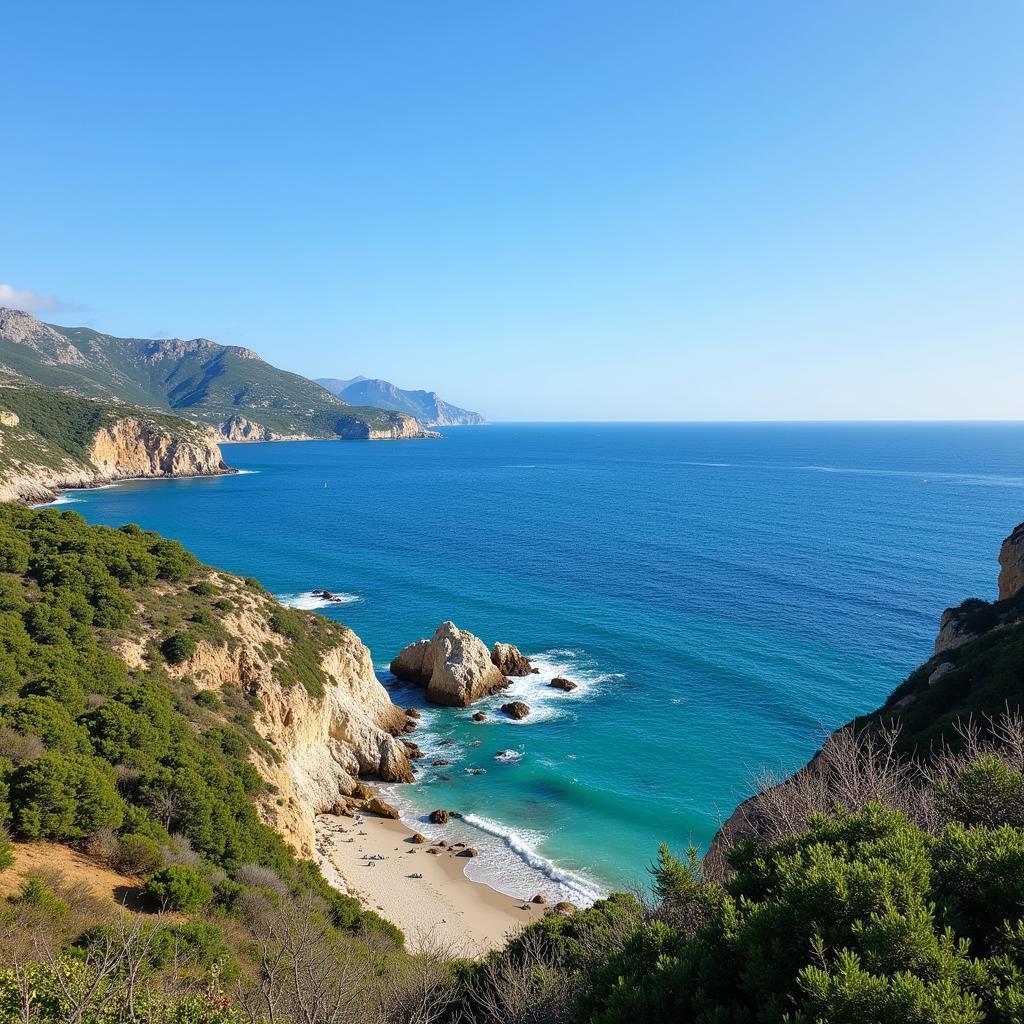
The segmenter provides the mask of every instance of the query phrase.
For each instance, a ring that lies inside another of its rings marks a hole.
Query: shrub
[[[130,834],[122,837],[114,853],[111,863],[116,870],[124,874],[136,876],[145,876],[159,869],[163,860],[159,844],[151,837],[140,834]]]
[[[204,597],[211,596],[217,591],[212,583],[208,581],[200,581],[189,588],[192,593]]]
[[[0,825],[0,872],[13,865],[15,859],[14,854],[14,848],[9,835],[5,827]]]
[[[30,876],[26,880],[19,894],[15,897],[14,902],[26,906],[32,907],[44,913],[47,917],[56,918],[65,916],[70,910],[68,903],[51,892],[42,879],[37,876]]]
[[[207,905],[213,899],[213,889],[200,872],[195,868],[182,865],[172,865],[153,874],[146,883],[146,895],[163,908],[186,912],[195,912]]]
[[[175,633],[164,640],[160,649],[167,662],[173,665],[181,664],[191,658],[195,652],[197,644],[194,638],[186,633]]]
[[[206,708],[214,708],[220,706],[221,702],[218,696],[212,691],[208,690],[204,690],[197,693],[193,698],[196,704]]]

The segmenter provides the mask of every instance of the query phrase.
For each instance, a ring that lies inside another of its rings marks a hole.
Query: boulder
[[[425,844],[427,841],[426,837],[421,834],[417,832],[412,835],[410,840],[413,844],[420,845]]]
[[[441,850],[437,848],[433,847],[427,850],[426,853],[437,856],[441,855]]]
[[[461,857],[474,857],[478,856],[478,851],[474,848],[467,846],[460,850],[456,856]]]
[[[567,916],[576,912],[578,908],[572,903],[568,901],[559,901],[547,912],[563,916]]]
[[[549,686],[568,692],[574,690],[578,684],[564,677],[555,677],[550,681]]]
[[[427,700],[441,705],[463,707],[504,687],[507,681],[491,660],[490,653],[480,639],[468,632],[460,630],[449,620],[439,626],[431,640],[420,640],[404,648],[390,664],[391,672],[400,679],[426,686]]]
[[[399,819],[400,815],[398,810],[377,796],[373,796],[366,804],[366,810],[381,816],[393,819]]]
[[[517,700],[505,704],[501,706],[501,711],[509,715],[516,720],[520,720],[526,717],[530,711],[529,707],[522,701]]]
[[[529,675],[533,670],[530,662],[515,645],[504,643],[496,643],[492,648],[490,657],[493,664],[503,676],[512,676],[516,677]]]
[[[534,904],[542,905],[547,903],[547,898],[541,893],[539,893],[534,896],[530,902]]]
[[[472,719],[475,722],[481,722],[486,721],[487,717],[485,713],[481,711],[479,711],[473,714]]]
[[[435,824],[444,824],[448,822],[450,816],[448,811],[444,809],[435,809],[429,816],[431,822]]]
[[[405,708],[405,713],[407,717],[417,720],[421,718],[421,713],[418,708],[413,707]]]
[[[432,763],[433,766],[448,766],[452,764],[452,760],[442,758],[434,761]]]

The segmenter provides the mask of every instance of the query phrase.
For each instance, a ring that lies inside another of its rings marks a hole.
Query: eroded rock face
[[[491,652],[491,661],[504,676],[512,676],[517,677],[530,675],[533,670],[530,662],[515,645],[499,642],[494,645]]]
[[[179,437],[155,423],[133,417],[126,417],[100,429],[94,437],[87,456],[103,478],[215,475],[227,471],[219,446],[200,434],[190,437]]]
[[[978,634],[967,626],[960,608],[949,608],[944,611],[940,619],[940,628],[935,642],[934,653],[936,655],[958,648],[976,638]]]
[[[242,687],[257,707],[253,725],[272,744],[276,759],[253,753],[253,764],[275,789],[257,800],[261,817],[279,832],[303,856],[315,855],[315,815],[333,812],[338,805],[351,809],[353,801],[370,801],[374,799],[359,777],[375,777],[387,782],[412,782],[413,776],[407,750],[397,737],[406,721],[404,712],[393,703],[376,677],[370,653],[352,630],[337,629],[337,645],[326,650],[320,662],[329,682],[322,697],[313,697],[302,685],[283,686],[275,673],[275,650],[285,642],[268,624],[268,614],[276,602],[267,596],[246,589],[240,580],[230,596],[236,608],[220,620],[232,644],[199,643],[191,660],[167,670],[175,675],[189,675],[200,689],[218,690],[229,685]],[[144,647],[139,647],[138,659],[144,657]]]
[[[400,679],[425,685],[427,700],[441,705],[463,707],[506,686],[506,679],[491,660],[490,652],[480,639],[468,632],[460,630],[449,620],[440,625],[431,640],[420,640],[404,648],[391,663],[389,670]]]
[[[999,576],[999,600],[1004,600],[1014,596],[1024,589],[1024,524],[1020,524],[1003,542],[999,556],[999,562],[1001,569]]]
[[[219,431],[220,439],[231,442],[266,441],[274,440],[277,436],[267,428],[240,415],[236,415],[231,417],[222,424]]]

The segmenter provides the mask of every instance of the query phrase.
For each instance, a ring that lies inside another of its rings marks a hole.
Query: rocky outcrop
[[[550,682],[548,686],[568,692],[577,688],[578,684],[564,677],[555,677]]]
[[[936,655],[953,650],[977,638],[978,632],[973,629],[969,623],[962,608],[949,608],[944,610],[940,618],[940,627],[934,646],[933,654]]]
[[[380,422],[368,422],[364,419],[348,415],[339,416],[334,428],[335,434],[344,439],[381,440],[438,438],[442,436],[438,432],[427,430],[413,417],[403,413],[392,412],[381,417]]]
[[[258,442],[275,440],[279,437],[264,426],[238,414],[226,420],[219,428],[218,433],[219,439],[229,442]]]
[[[532,673],[533,669],[530,662],[515,645],[499,642],[494,645],[491,652],[491,661],[503,675],[517,677],[526,676]]]
[[[240,581],[219,573],[215,581],[235,607],[220,620],[228,639],[222,644],[200,641],[191,659],[166,670],[176,677],[188,676],[201,691],[240,687],[255,708],[254,726],[268,746],[251,754],[253,763],[270,786],[256,801],[262,817],[302,855],[311,856],[315,853],[315,815],[357,807],[394,817],[398,812],[370,793],[360,779],[375,778],[387,782],[412,782],[410,758],[397,736],[407,720],[376,678],[369,650],[350,629],[331,625],[329,646],[324,649],[319,663],[327,682],[323,696],[315,697],[299,683],[283,685],[281,663],[290,642],[270,627],[269,620],[277,603],[269,596],[249,589]],[[130,663],[144,659],[146,637],[141,637],[118,652]]]
[[[397,678],[426,686],[426,700],[442,705],[464,707],[505,687],[508,683],[492,661],[488,649],[479,638],[468,632],[460,630],[449,620],[439,626],[431,640],[420,640],[404,648],[391,663],[390,670]]]
[[[1003,542],[999,555],[1000,572],[998,580],[998,600],[1005,600],[1015,596],[1024,589],[1024,523],[1021,523]]]
[[[507,714],[515,720],[521,720],[529,716],[530,710],[525,702],[517,700],[501,705],[501,711]]]
[[[228,468],[217,445],[198,432],[191,436],[175,434],[153,422],[133,417],[125,417],[101,428],[94,437],[88,452],[89,460],[97,469],[103,479],[213,475],[226,472]]]

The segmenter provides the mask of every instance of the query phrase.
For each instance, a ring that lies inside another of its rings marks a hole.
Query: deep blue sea
[[[534,710],[521,724],[500,718],[474,725],[467,710],[432,709],[415,737],[428,752],[417,783],[397,796],[409,817],[438,806],[462,810],[482,855],[469,871],[521,896],[541,889],[535,868],[562,879],[561,892],[578,899],[584,888],[623,887],[642,880],[661,840],[679,848],[709,841],[720,818],[748,793],[757,767],[796,768],[817,749],[825,731],[877,705],[931,650],[941,609],[968,596],[994,597],[999,542],[1024,516],[1024,424],[914,425],[505,425],[447,430],[444,440],[400,443],[318,442],[225,445],[226,459],[247,473],[223,478],[133,483],[65,496],[91,522],[140,524],[179,539],[206,561],[257,578],[283,599],[310,607],[313,587],[345,593],[350,601],[321,611],[352,626],[369,646],[382,673],[397,650],[449,618],[487,641],[514,641],[544,669],[508,690]],[[570,695],[545,686],[554,673],[581,683]],[[413,704],[417,692],[402,689],[394,700]],[[430,767],[442,750],[453,766]]]

